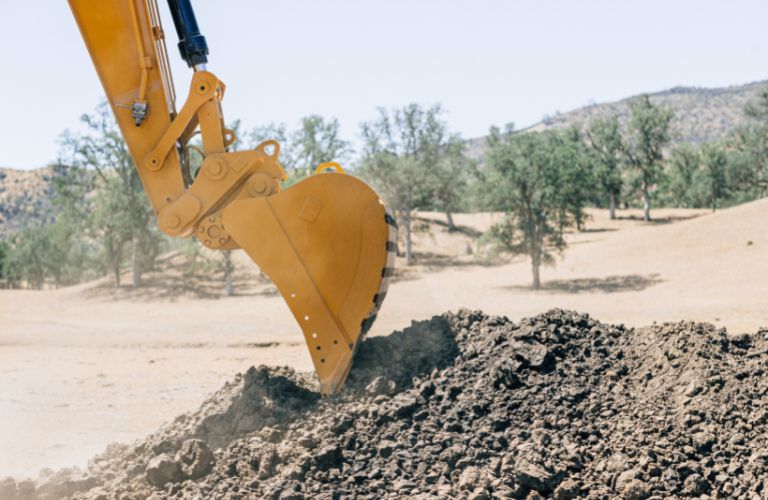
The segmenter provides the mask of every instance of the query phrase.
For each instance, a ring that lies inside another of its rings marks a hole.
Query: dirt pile
[[[768,496],[768,339],[768,330],[749,336],[731,337],[710,325],[690,323],[663,324],[637,330],[603,324],[583,314],[556,310],[518,323],[468,310],[442,315],[386,337],[369,338],[362,344],[343,396],[322,401],[310,376],[282,368],[253,368],[224,387],[194,413],[181,416],[144,441],[128,446],[113,446],[91,462],[88,471],[62,471],[35,485],[0,481],[0,498],[129,498],[154,496],[158,498],[392,498],[441,496],[463,498],[661,498],[665,497],[758,498]]]

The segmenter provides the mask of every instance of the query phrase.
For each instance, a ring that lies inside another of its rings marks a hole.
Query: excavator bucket
[[[231,236],[273,281],[285,300],[304,334],[324,395],[335,394],[346,379],[357,347],[372,324],[387,291],[396,253],[396,224],[375,192],[361,180],[340,172],[329,172],[314,175],[275,195],[233,201],[223,211],[223,225]]]

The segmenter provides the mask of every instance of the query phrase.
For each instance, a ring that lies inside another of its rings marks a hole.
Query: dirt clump
[[[600,323],[585,314],[556,310],[518,322],[464,310],[438,316],[386,337],[369,338],[362,343],[343,394],[323,401],[312,376],[283,368],[253,368],[224,387],[193,413],[182,415],[145,440],[131,445],[114,445],[93,460],[77,480],[63,476],[39,483],[26,497],[57,498],[55,487],[69,481],[65,495],[81,499],[114,498],[433,498],[615,498],[640,499],[673,497],[758,498],[768,497],[768,341],[765,329],[753,335],[731,336],[711,325],[685,322],[634,329]],[[21,498],[18,484],[0,480],[0,497]]]

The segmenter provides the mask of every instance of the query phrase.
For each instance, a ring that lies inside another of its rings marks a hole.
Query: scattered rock
[[[541,466],[522,461],[516,466],[515,476],[517,481],[525,487],[539,492],[545,494],[551,493],[557,486],[562,478],[562,474],[553,472]]]
[[[557,500],[570,500],[576,498],[580,495],[581,490],[579,484],[575,481],[571,479],[566,479],[560,483],[553,493],[553,497]]]
[[[181,472],[185,478],[192,479],[198,479],[209,473],[212,467],[214,460],[213,454],[210,450],[205,442],[199,439],[189,439],[183,443],[181,449],[176,456],[176,460],[180,465]]]
[[[650,496],[647,486],[642,481],[635,479],[633,479],[626,482],[621,490],[622,497],[626,500],[644,500]]]
[[[557,309],[519,322],[471,311],[444,314],[385,337],[372,337],[362,341],[342,394],[322,401],[313,375],[282,368],[254,367],[227,384],[197,410],[176,419],[142,442],[112,447],[94,459],[82,477],[47,474],[38,489],[64,487],[75,500],[102,498],[256,498],[285,499],[320,498],[470,498],[476,500],[508,498],[599,498],[652,499],[693,497],[725,498],[764,498],[768,492],[768,449],[761,444],[768,432],[768,334],[732,337],[711,325],[688,322],[657,324],[640,330],[600,323],[587,315]],[[33,496],[35,485],[0,481],[1,495]]]
[[[163,488],[166,484],[180,482],[183,478],[180,465],[174,458],[164,452],[150,460],[146,469],[146,477],[148,482],[152,485],[159,488]]]
[[[318,469],[322,470],[326,470],[332,467],[337,467],[340,465],[343,458],[341,448],[338,444],[331,444],[322,448],[315,456],[315,462]]]

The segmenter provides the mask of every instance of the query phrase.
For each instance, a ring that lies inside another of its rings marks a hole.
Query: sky
[[[226,120],[241,119],[246,128],[271,123],[297,124],[301,117],[314,113],[339,119],[344,137],[355,142],[361,122],[374,118],[378,107],[395,107],[411,103],[442,104],[450,128],[468,138],[484,135],[490,126],[513,122],[520,128],[533,124],[547,114],[680,85],[714,87],[741,84],[768,78],[768,37],[765,33],[768,1],[656,0],[510,1],[494,0],[345,0],[281,0],[277,2],[250,0],[193,0],[198,22],[210,48],[209,69],[228,85],[223,105]],[[36,168],[56,160],[60,134],[66,129],[77,131],[81,114],[92,111],[104,94],[65,0],[0,0],[4,10],[0,18],[1,76],[0,81],[0,166]],[[191,74],[177,54],[175,37],[165,1],[161,1],[180,108]]]

